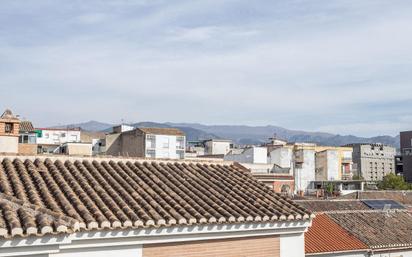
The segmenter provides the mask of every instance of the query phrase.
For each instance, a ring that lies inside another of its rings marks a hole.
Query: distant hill
[[[233,125],[206,125],[194,123],[174,123],[138,122],[130,125],[137,127],[171,127],[178,128],[185,132],[188,141],[202,140],[212,138],[217,138],[230,139],[239,144],[258,144],[266,142],[268,138],[276,134],[277,137],[293,142],[312,142],[322,145],[339,146],[354,143],[381,143],[393,146],[399,149],[399,136],[394,137],[390,136],[380,136],[368,138],[364,137],[359,137],[351,135],[339,135],[321,132],[309,132],[297,130],[291,130],[275,126],[255,126]],[[110,132],[113,125],[96,121],[91,121],[83,123],[73,124],[57,127],[79,127],[83,130],[92,131],[101,131]]]
[[[89,131],[104,131],[112,128],[114,125],[106,123],[95,121],[91,120],[93,121],[90,121],[82,123],[71,124],[65,125],[53,126],[53,128],[81,128],[82,130]]]

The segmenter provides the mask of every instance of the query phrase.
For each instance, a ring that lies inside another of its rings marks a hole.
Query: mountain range
[[[171,127],[181,129],[186,135],[188,141],[194,141],[208,139],[229,139],[238,144],[243,145],[258,144],[266,142],[268,138],[274,136],[292,142],[310,142],[322,145],[339,146],[354,143],[381,143],[399,148],[399,135],[395,137],[389,136],[363,137],[359,137],[351,135],[342,135],[320,132],[311,132],[296,130],[292,130],[276,126],[256,126],[234,125],[206,125],[195,123],[174,123],[168,122],[164,123],[150,122],[140,122],[129,125],[137,127]],[[83,130],[90,131],[99,131],[110,132],[114,125],[97,121],[88,121],[88,122],[66,125],[57,127],[79,127]]]

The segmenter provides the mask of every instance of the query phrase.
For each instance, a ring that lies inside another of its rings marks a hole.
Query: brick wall
[[[18,147],[18,153],[21,154],[29,155],[33,155],[37,154],[37,144],[19,144]]]
[[[161,244],[145,245],[143,248],[143,257],[280,257],[279,237],[275,236],[268,236],[266,237],[256,237],[233,239],[200,241],[177,243]]]
[[[19,135],[19,131],[20,125],[18,122],[13,121],[1,120],[0,123],[0,135],[14,136],[18,136]],[[13,129],[12,133],[5,133],[5,124],[7,123],[13,123]]]
[[[285,185],[289,186],[289,190],[291,190],[287,193],[293,193],[294,191],[294,181],[277,181],[273,182],[273,188],[276,193],[282,193],[282,187]]]

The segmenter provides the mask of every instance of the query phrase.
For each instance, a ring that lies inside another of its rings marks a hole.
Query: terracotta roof
[[[387,212],[383,211],[363,211],[343,213],[331,213],[327,215],[334,220],[334,221],[373,249],[401,248],[408,247],[412,247],[412,214],[407,211],[401,211],[391,211]]]
[[[368,247],[367,245],[352,235],[346,230],[340,226],[325,214],[318,214],[312,221],[312,225],[305,234],[305,253],[308,254],[322,253],[339,252],[350,252],[363,250],[367,251]]]
[[[313,212],[322,212],[339,211],[362,210],[370,210],[370,208],[365,204],[361,201],[357,200],[299,200],[301,201],[296,201],[294,202],[309,210]]]
[[[0,237],[26,236],[33,235],[40,235],[56,233],[62,233],[70,231],[74,231],[79,229],[79,223],[75,220],[65,216],[26,202],[4,194],[0,194]]]
[[[185,136],[185,133],[180,130],[176,128],[149,128],[139,127],[141,128],[136,128],[147,134],[164,135],[170,135],[181,136]]]
[[[34,128],[31,122],[29,121],[21,121],[19,130],[22,132],[29,132],[34,131]]]
[[[405,204],[412,205],[412,191],[391,191],[387,190],[389,191],[359,191],[346,195],[339,197],[342,199],[389,199],[394,200],[400,203]]]
[[[11,159],[6,157],[0,163],[0,192],[36,206],[78,221],[81,229],[160,226],[169,226],[177,224],[200,224],[258,222],[276,222],[280,220],[291,220],[310,219],[310,214],[305,209],[275,193],[263,184],[255,180],[250,173],[234,165],[228,165],[182,162],[133,162],[116,159],[106,161],[102,160],[84,159],[75,160],[71,159],[38,159],[34,160],[17,158]]]

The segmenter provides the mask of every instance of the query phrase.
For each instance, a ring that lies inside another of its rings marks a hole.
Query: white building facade
[[[229,140],[215,139],[212,139],[204,141],[205,149],[205,155],[226,155],[230,151],[232,143],[233,142]]]
[[[186,141],[185,136],[171,135],[166,135],[146,134],[145,139],[145,157],[148,158],[173,159],[184,159],[185,155],[185,147]]]
[[[234,161],[242,163],[259,164],[267,164],[268,159],[267,158],[267,148],[265,147],[257,147],[253,147],[245,148],[242,153],[238,154],[232,154],[230,153],[224,156],[224,160],[229,161]]]
[[[64,143],[73,142],[80,142],[81,140],[81,130],[79,129],[64,129],[42,128],[38,128],[36,129],[37,135],[37,144],[50,145],[60,145]]]

